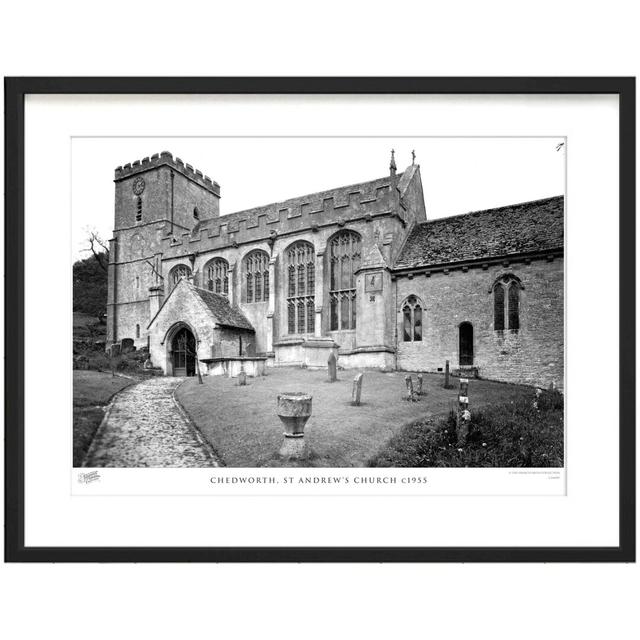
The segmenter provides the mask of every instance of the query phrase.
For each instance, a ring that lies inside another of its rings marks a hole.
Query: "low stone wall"
[[[315,338],[287,340],[274,344],[275,360],[275,366],[304,366],[310,369],[322,369],[327,368],[327,362],[332,352],[337,358],[338,345],[330,338],[315,337]]]
[[[254,377],[263,376],[266,364],[267,357],[253,357],[239,356],[237,357],[203,359],[200,361],[206,365],[206,373],[209,375],[225,376],[230,378],[237,377],[242,370],[249,377]]]
[[[382,371],[387,371],[395,369],[395,352],[389,348],[358,348],[342,352],[339,352],[338,362],[338,366],[344,369],[378,369]]]

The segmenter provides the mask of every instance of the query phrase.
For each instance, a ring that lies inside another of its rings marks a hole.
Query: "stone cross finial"
[[[390,174],[393,176],[397,175],[396,174],[397,168],[395,161],[395,151],[393,148],[391,151],[390,170]]]

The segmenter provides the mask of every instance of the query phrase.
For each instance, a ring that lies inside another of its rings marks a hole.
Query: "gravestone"
[[[246,372],[244,371],[240,371],[238,375],[238,385],[241,386],[246,386]]]
[[[328,382],[335,382],[337,379],[337,364],[335,355],[332,351],[328,359]]]
[[[135,350],[134,344],[134,340],[130,338],[123,338],[120,344],[121,348],[121,352],[124,354],[129,353]]]
[[[444,388],[450,388],[450,373],[449,360],[446,360],[445,369],[445,377]]]
[[[351,404],[354,406],[358,406],[360,405],[362,385],[363,373],[358,373],[354,378],[353,384],[352,395],[352,400]]]
[[[405,376],[405,380],[407,392],[406,400],[411,401],[416,401],[414,390],[412,377],[409,375]]]
[[[153,368],[153,366],[152,362],[150,358],[147,358],[144,363],[143,366],[143,368],[148,370]]]
[[[539,411],[539,401],[542,395],[542,389],[540,388],[536,388],[533,401],[532,402],[532,407],[537,411]]]
[[[423,376],[421,373],[417,375],[417,383],[416,396],[420,396],[424,395],[423,388]]]
[[[74,368],[76,369],[85,370],[89,369],[89,362],[88,357],[83,355],[78,355],[74,360]]]
[[[116,357],[120,355],[120,349],[121,351],[120,344],[118,343],[113,343],[109,348],[109,356],[112,357]]]
[[[464,378],[460,378],[459,387],[458,407],[456,424],[457,430],[457,445],[460,447],[466,444],[470,426],[471,415],[469,409],[468,386],[468,379]]]

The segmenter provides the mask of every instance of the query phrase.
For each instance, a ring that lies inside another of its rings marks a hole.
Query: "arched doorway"
[[[196,372],[196,342],[193,334],[187,327],[182,327],[173,336],[171,349],[172,355],[173,375],[178,377],[187,376],[194,376]]]
[[[462,322],[459,327],[459,366],[472,366],[474,357],[473,338],[473,327],[471,323],[467,322]]]

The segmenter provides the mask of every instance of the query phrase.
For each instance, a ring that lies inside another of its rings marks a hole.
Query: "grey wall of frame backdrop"
[[[5,520],[5,560],[11,562],[449,562],[631,562],[635,560],[635,78],[595,77],[571,77],[433,78],[417,77],[371,78],[265,78],[98,78],[33,77],[29,78],[5,78]],[[620,297],[620,348],[619,483],[619,545],[610,547],[341,547],[235,547],[167,547],[130,548],[116,547],[25,547],[24,530],[25,507],[24,500],[24,243],[24,103],[27,94],[534,94],[614,94],[619,96],[620,204],[620,247],[619,284],[625,295]]]

